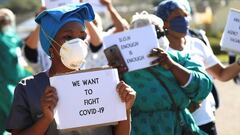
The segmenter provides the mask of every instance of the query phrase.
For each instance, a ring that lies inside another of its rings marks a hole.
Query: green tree
[[[11,0],[7,2],[2,5],[1,6],[1,7],[5,7],[10,9],[16,14],[21,14],[25,13],[32,12],[36,11],[40,6],[41,5],[40,0]]]
[[[154,7],[158,5],[159,3],[163,1],[164,0],[153,0],[152,3]]]

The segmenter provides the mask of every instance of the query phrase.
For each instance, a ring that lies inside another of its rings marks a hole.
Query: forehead
[[[80,23],[78,22],[69,22],[65,24],[64,24],[61,29],[57,32],[57,35],[65,32],[85,32],[84,26]]]
[[[176,17],[187,17],[188,15],[186,11],[180,8],[176,8],[178,9],[174,9],[170,14],[167,19],[169,21],[175,18]]]

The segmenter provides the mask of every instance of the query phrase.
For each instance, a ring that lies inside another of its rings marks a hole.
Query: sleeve
[[[98,52],[102,47],[104,45],[102,43],[100,44],[96,47],[91,43],[89,43],[90,50],[94,53]]]
[[[184,93],[193,101],[200,101],[206,98],[210,91],[211,91],[212,87],[212,81],[208,75],[205,70],[205,68],[200,65],[195,63],[196,62],[191,61],[189,55],[183,57],[179,55],[180,60],[179,63],[190,71],[192,77],[190,81],[187,86],[183,88]]]
[[[191,82],[192,78],[192,74],[190,74],[190,76],[187,82],[187,83],[180,87],[184,88],[187,87],[190,82]]]
[[[29,106],[27,102],[26,95],[24,91],[24,88],[22,84],[20,82],[15,89],[14,94],[14,98],[10,113],[7,120],[6,126],[6,130],[10,132],[14,129],[24,129],[30,126],[33,122],[31,118],[31,114],[29,110]]]
[[[40,73],[38,72],[43,71],[49,68],[51,62],[49,58],[46,56],[44,55],[47,55],[42,53],[44,53],[41,47],[41,45],[40,47],[39,45],[37,49],[32,49],[30,48],[26,45],[24,45],[22,49],[22,52],[23,56],[25,59],[27,63],[31,69],[33,73],[33,74]]]
[[[196,50],[197,48],[199,52],[200,53],[202,54],[198,54],[202,56],[204,64],[205,69],[209,68],[219,63],[219,60],[218,59],[214,54],[210,47],[206,46],[201,40],[197,39],[194,40],[194,45],[196,46]]]
[[[25,56],[29,62],[36,63],[38,62],[38,50],[36,49],[32,49],[28,47],[29,46],[25,44],[23,49]]]

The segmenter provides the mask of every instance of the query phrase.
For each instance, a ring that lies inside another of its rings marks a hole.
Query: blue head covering
[[[187,9],[191,7],[187,7],[183,0],[167,0],[163,1],[158,5],[157,10],[155,14],[159,17],[164,21],[166,21],[172,12],[177,9],[181,9],[185,11],[189,11],[189,9]],[[169,21],[170,25],[170,29],[176,32],[185,33],[186,33],[188,28],[189,22],[189,18],[185,17],[179,17],[181,16],[177,17],[176,17]]]
[[[77,4],[71,4],[52,9],[49,9],[44,11],[36,17],[35,21],[39,24],[41,29],[40,32],[40,41],[43,49],[49,56],[49,49],[52,41],[49,38],[49,37],[53,39],[54,39],[57,33],[63,25],[69,22],[77,22],[81,23],[85,28],[84,21],[87,20],[85,21],[90,21],[94,20],[95,17],[94,12],[90,4],[88,3],[81,3]]]

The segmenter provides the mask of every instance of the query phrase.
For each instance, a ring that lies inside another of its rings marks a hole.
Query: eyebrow
[[[64,32],[73,32],[75,31],[71,28],[67,28],[62,31]],[[80,31],[79,29],[79,32],[84,33],[86,32],[83,30]]]

